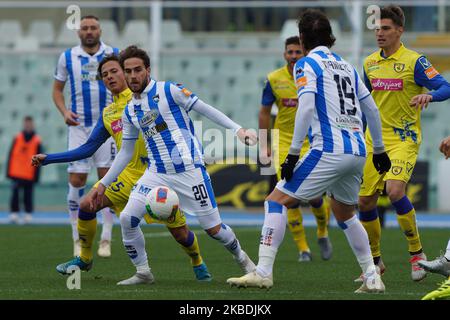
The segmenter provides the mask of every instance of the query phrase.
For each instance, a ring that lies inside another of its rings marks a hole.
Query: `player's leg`
[[[291,208],[288,208],[287,213],[287,218],[288,228],[292,235],[294,241],[297,247],[299,254],[298,262],[308,262],[312,260],[312,256],[309,245],[308,245],[305,231],[303,223],[303,215],[301,210],[299,204],[298,204]],[[291,139],[280,137],[279,144],[274,144],[274,159],[278,159],[278,163],[276,163],[276,173],[278,181],[282,180],[281,179],[281,168],[280,166],[284,161],[288,153],[291,142]],[[302,149],[301,155],[307,152],[305,148],[309,149],[309,144],[305,143]]]
[[[406,186],[411,177],[418,153],[418,146],[412,143],[392,150],[389,154],[392,164],[391,170],[386,175],[386,190],[389,198],[397,213],[397,220],[408,242],[408,250],[411,256],[410,262],[412,270],[411,277],[414,281],[420,281],[426,277],[426,271],[417,264],[420,260],[427,260],[422,247],[416,221],[416,216],[414,207],[406,194]]]
[[[11,183],[12,183],[12,192],[10,202],[10,213],[9,218],[11,223],[17,224],[19,221],[19,210],[20,212],[19,203],[19,189],[20,189],[18,181],[13,179]]]
[[[368,153],[364,167],[363,176],[358,202],[359,218],[367,232],[369,239],[372,254],[374,261],[374,263],[380,267],[381,273],[384,273],[385,268],[381,258],[381,249],[380,245],[381,237],[381,226],[377,208],[377,202],[379,195],[379,191],[384,189],[384,175],[380,175],[376,170],[372,162],[373,155],[372,153]]]
[[[27,224],[31,222],[32,220],[32,214],[34,209],[33,202],[33,186],[34,182],[30,181],[24,181],[23,188],[24,186],[24,202],[25,212],[24,223]]]
[[[114,141],[111,136],[95,153],[92,158],[94,165],[97,169],[98,179],[100,180],[106,174],[114,159],[116,152],[116,146]],[[102,216],[102,231],[97,254],[101,257],[107,258],[111,256],[111,245],[112,231],[114,220],[114,214],[115,214],[111,208],[108,207],[101,210]]]
[[[96,215],[98,211],[108,206],[112,206],[113,204],[109,198],[107,193],[103,195],[102,206],[92,201],[93,192],[96,185],[87,195],[82,198],[80,204],[77,228],[80,241],[80,254],[73,259],[64,263],[57,265],[56,270],[62,274],[68,274],[68,270],[71,266],[75,265],[84,271],[88,271],[92,268],[93,256],[93,243],[96,235],[97,223]]]
[[[80,200],[84,194],[85,187],[87,178],[87,173],[80,173],[70,172],[69,175],[69,188],[67,196],[67,200],[69,211],[70,221],[72,229],[72,238],[74,242],[74,250],[73,255],[78,256],[81,250],[77,228],[79,206]]]
[[[317,234],[318,242],[321,253],[321,257],[323,260],[327,260],[331,259],[332,253],[332,245],[330,240],[328,236],[328,223],[330,215],[330,208],[325,196],[309,201],[311,209],[315,217],[317,225]]]
[[[145,245],[145,239],[142,231],[140,227],[140,223],[146,214],[146,210],[145,206],[147,193],[154,187],[161,184],[156,173],[146,170],[140,179],[136,182],[135,186],[129,195],[129,199],[125,207],[120,214],[120,220],[122,236],[122,242],[129,257],[136,269],[136,273],[131,277],[117,283],[119,285],[152,284],[155,281],[149,265]]]
[[[362,270],[363,276],[363,284],[355,293],[371,293],[384,292],[385,288],[372,257],[368,234],[360,221],[354,213],[355,208],[358,202],[358,196],[365,160],[365,158],[346,154],[338,156],[342,160],[334,165],[340,176],[334,183],[333,181],[328,190],[331,195],[331,207],[339,226],[343,231]]]

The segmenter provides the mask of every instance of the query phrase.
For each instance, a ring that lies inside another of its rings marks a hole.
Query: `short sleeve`
[[[65,52],[64,52],[60,55],[55,71],[54,78],[57,80],[64,82],[66,82],[68,74],[66,65],[66,61]]]
[[[132,123],[130,115],[128,110],[128,106],[126,106],[124,112],[122,116],[122,123],[123,129],[122,140],[137,140],[139,135],[139,129],[135,127],[136,126]]]
[[[422,56],[417,59],[415,66],[414,73],[414,79],[417,85],[424,87],[430,90],[437,89],[443,84],[447,84],[447,81],[439,73],[433,66],[425,56]]]
[[[269,79],[267,78],[265,81],[264,87],[263,91],[261,104],[264,106],[272,106],[276,99],[273,93]]]
[[[175,103],[186,111],[189,112],[192,108],[192,107],[199,98],[192,92],[191,91],[180,84],[175,85],[171,83],[169,87],[170,93]]]
[[[297,90],[297,96],[300,97],[304,93],[308,92],[317,93],[317,78],[321,75],[322,71],[316,61],[309,57],[304,57],[295,64],[294,71],[295,82]]]

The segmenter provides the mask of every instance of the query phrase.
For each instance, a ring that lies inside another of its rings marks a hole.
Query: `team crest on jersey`
[[[399,175],[402,171],[402,167],[398,166],[393,166],[391,170],[392,172],[392,174],[397,175]]]
[[[151,111],[145,113],[143,117],[139,120],[139,124],[143,127],[147,126],[155,121],[158,116],[159,116],[159,112],[155,110],[151,110]]]
[[[394,71],[396,71],[398,73],[402,72],[404,70],[405,66],[405,64],[401,63],[394,63]]]
[[[159,94],[157,94],[153,96],[152,99],[155,103],[158,103],[160,99]]]
[[[296,69],[296,77],[299,77],[303,74],[304,70],[302,68],[298,67]]]

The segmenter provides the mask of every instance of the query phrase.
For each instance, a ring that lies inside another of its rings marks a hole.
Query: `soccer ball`
[[[166,221],[174,217],[178,209],[179,205],[179,200],[176,192],[169,188],[165,186],[157,186],[152,189],[148,194],[146,198],[146,210],[149,215],[154,218],[160,220],[164,220]]]

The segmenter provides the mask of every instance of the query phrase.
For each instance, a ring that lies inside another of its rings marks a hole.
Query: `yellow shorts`
[[[277,177],[278,180],[281,180],[281,165],[285,160],[288,154],[291,143],[290,141],[284,141],[280,139],[280,144],[279,142],[278,148],[274,148],[274,156],[273,158],[275,162],[275,165]],[[310,145],[306,137],[305,141],[302,146],[300,153],[300,158],[310,149]]]
[[[105,193],[106,197],[113,203],[112,208],[115,212],[118,218],[125,207],[127,203],[132,189],[135,184],[141,176],[134,174],[129,172],[125,169],[111,185],[107,189]],[[145,221],[149,224],[156,223],[161,224],[165,224],[169,228],[174,228],[181,227],[186,225],[186,219],[183,213],[179,209],[175,216],[175,219],[171,219],[168,221],[159,220],[152,217],[147,213],[144,216]],[[94,188],[98,187],[99,181],[94,185]]]
[[[362,196],[372,196],[378,191],[383,191],[385,180],[396,180],[408,183],[411,177],[417,159],[419,148],[418,144],[406,142],[399,142],[397,145],[387,150],[392,165],[390,171],[382,175],[377,172],[373,164],[373,152],[368,152],[363,174],[363,179],[359,195]]]

